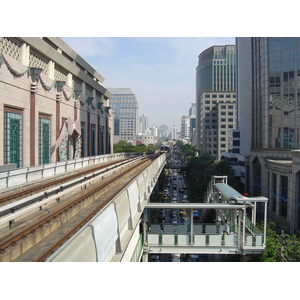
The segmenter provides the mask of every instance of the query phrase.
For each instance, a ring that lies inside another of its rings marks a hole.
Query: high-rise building
[[[144,134],[148,128],[148,116],[147,116],[144,114],[143,113],[140,117],[139,126],[139,132],[140,134]]]
[[[300,98],[299,78],[300,74],[300,38],[279,37],[269,37],[252,38],[237,38],[238,76],[238,125],[240,132],[241,154],[245,155],[246,182],[245,191],[252,195],[262,195],[269,198],[268,215],[276,221],[285,229],[291,232],[300,232],[300,153],[299,149],[300,143],[300,112],[299,108]]]
[[[176,125],[173,124],[171,128],[171,139],[177,139],[177,129]]]
[[[236,54],[235,45],[226,45],[224,46],[213,46],[203,51],[199,56],[198,65],[196,69],[196,148],[202,152],[208,152],[220,160],[222,150],[227,152],[230,147],[229,138],[229,130],[233,129],[235,125],[235,101],[236,93],[235,95]]]
[[[139,132],[138,111],[138,103],[137,99],[135,95],[130,88],[108,88],[108,89],[112,95],[110,102],[111,108],[114,114],[114,143],[118,142],[119,140],[123,140],[135,144],[136,136]]]
[[[236,120],[235,116],[236,112],[236,97],[235,93],[217,92],[212,93],[210,92],[202,92],[200,99],[200,109],[201,113],[199,120],[201,132],[200,131],[201,141],[199,149],[202,153],[208,152],[212,154],[216,159],[221,160],[222,152],[226,152],[232,149],[232,141],[230,138],[230,133],[236,126]]]
[[[189,139],[190,137],[190,118],[192,117],[188,116],[182,116],[181,121],[181,138],[184,139]]]
[[[190,108],[189,111],[189,116],[196,116],[196,103],[192,103]]]

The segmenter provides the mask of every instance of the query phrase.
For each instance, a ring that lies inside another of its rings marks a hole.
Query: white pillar
[[[53,61],[51,59],[48,63],[47,67],[48,69],[48,75],[49,79],[55,80],[54,79],[54,73],[55,65]]]
[[[23,65],[28,66],[29,66],[29,45],[28,45],[25,43],[23,43],[20,48],[20,60]]]

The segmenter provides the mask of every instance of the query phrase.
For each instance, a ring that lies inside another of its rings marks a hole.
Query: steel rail
[[[106,163],[88,168],[84,170],[80,169],[76,170],[72,174],[64,176],[62,174],[58,174],[63,176],[59,178],[50,179],[52,177],[48,177],[44,179],[49,179],[49,181],[43,183],[39,183],[39,184],[35,186],[31,186],[27,188],[22,189],[19,191],[8,192],[7,194],[0,196],[0,204],[3,203],[7,202],[11,200],[17,199],[20,197],[24,197],[25,195],[29,195],[45,189],[52,186],[61,184],[75,178],[80,177],[98,170],[101,168],[106,168],[112,165],[119,163],[125,162],[132,159],[132,158],[128,159],[123,159],[117,160],[113,162]],[[16,190],[19,187],[15,186]]]
[[[17,233],[1,242],[0,243],[0,252],[3,252],[7,248],[12,245],[16,245],[16,243],[27,236],[28,234],[33,233],[39,228],[41,228],[52,220],[56,218],[60,215],[89,197],[93,197],[93,195],[110,184],[114,183],[118,179],[128,176],[129,172],[137,168],[142,165],[152,160],[145,158],[136,165],[130,167],[123,170],[109,178],[105,181],[100,184],[95,185],[90,187],[81,193],[77,194],[76,196],[72,198],[72,201],[66,201],[67,204],[61,203],[61,207],[55,210],[50,211],[47,216],[32,224],[28,225],[28,227],[19,231]],[[102,207],[108,203],[110,199],[105,200],[99,207]]]

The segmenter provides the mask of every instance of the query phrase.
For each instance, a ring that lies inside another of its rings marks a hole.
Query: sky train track
[[[65,183],[68,187],[63,189],[59,186],[50,189],[52,192],[50,196],[48,194],[42,200],[32,201],[32,197],[38,198],[39,194],[27,197],[29,204],[19,208],[26,200],[26,198],[15,202],[6,206],[13,206],[18,208],[15,212],[0,217],[0,261],[44,261],[56,250],[103,208],[139,174],[147,167],[149,166],[155,157],[141,157],[133,160],[132,159],[127,164],[122,163],[117,166],[108,168],[109,170],[94,172],[94,175],[79,177],[75,179],[71,177],[69,182]],[[5,206],[1,206],[0,212],[4,210]]]
[[[42,181],[30,184],[26,184],[21,187],[15,187],[8,189],[0,194],[0,207],[10,202],[13,202],[19,199],[23,198],[27,195],[31,195],[47,189],[64,183],[86,175],[89,176],[93,176],[94,172],[108,168],[114,166],[119,163],[127,163],[130,159],[124,158],[126,159],[121,159],[111,162],[105,163],[90,167],[86,167],[86,168],[68,172],[67,174],[61,174],[54,177],[56,178],[51,177],[47,178]]]

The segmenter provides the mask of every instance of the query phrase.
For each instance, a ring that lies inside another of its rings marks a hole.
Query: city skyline
[[[146,114],[149,118],[149,128],[153,125],[158,126],[164,124],[170,127],[174,124],[179,129],[182,115],[188,115],[191,104],[196,102],[196,69],[198,62],[198,55],[206,49],[214,45],[222,45],[235,44],[235,38],[217,37],[150,37],[127,37],[129,38],[122,37],[118,38],[114,37],[63,37],[62,39],[105,78],[103,85],[107,88],[130,88],[136,96],[139,104],[139,115]]]

